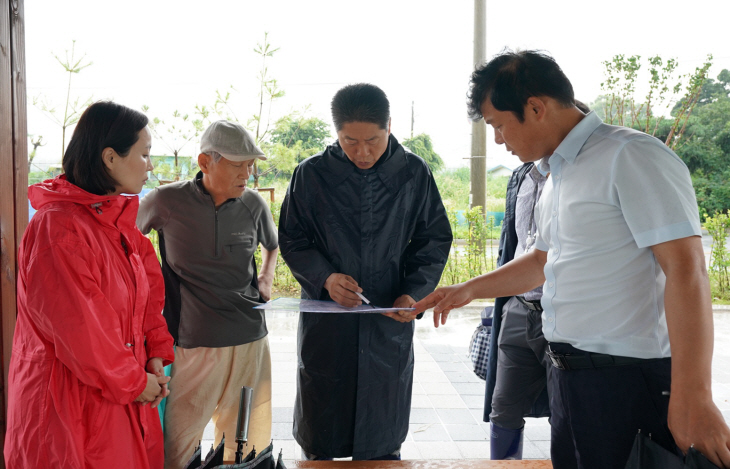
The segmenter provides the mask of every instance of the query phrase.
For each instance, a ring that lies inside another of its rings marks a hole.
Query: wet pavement
[[[452,312],[446,325],[434,328],[430,313],[417,323],[414,343],[415,365],[410,431],[402,447],[402,459],[489,459],[489,424],[482,422],[485,383],[472,372],[467,350],[471,336],[479,320],[480,306],[470,306]],[[272,395],[273,415],[272,436],[276,453],[282,448],[285,461],[289,462],[301,458],[301,449],[292,437],[292,418],[295,393],[297,313],[274,313],[267,316],[272,357]],[[713,363],[713,397],[726,419],[730,422],[730,308],[718,306],[715,310],[715,345]],[[525,426],[524,459],[549,459],[550,431],[547,419],[528,419]],[[204,435],[203,448],[207,450],[213,442],[213,426],[209,423]]]

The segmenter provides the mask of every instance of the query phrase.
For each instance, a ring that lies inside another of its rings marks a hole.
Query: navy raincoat
[[[330,300],[323,285],[331,273],[344,273],[354,278],[373,305],[390,307],[399,296],[408,293],[416,302],[435,289],[445,265],[452,241],[450,225],[431,171],[422,159],[406,150],[391,135],[388,150],[371,169],[361,170],[349,161],[337,142],[324,151],[302,162],[295,170],[282,206],[279,225],[279,241],[282,255],[301,285],[303,298]],[[414,362],[413,341],[414,323],[401,323],[380,314],[329,314],[301,313],[298,331],[298,371],[293,434],[305,452],[323,456],[367,459],[388,454],[398,449],[408,432]]]

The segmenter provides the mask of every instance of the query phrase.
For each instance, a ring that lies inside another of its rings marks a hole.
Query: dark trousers
[[[497,369],[496,382],[492,399],[492,410],[489,416],[490,422],[502,428],[515,430],[523,427],[525,422],[523,417],[529,414],[536,400],[545,388],[548,374],[552,366],[546,354],[547,341],[543,338],[541,312],[529,310],[513,296],[503,307],[502,324],[498,339],[499,353],[497,359]]]
[[[553,369],[549,377],[550,402],[552,415],[551,422],[551,457],[554,469],[624,469],[631,450],[634,438],[639,430],[670,451],[676,451],[676,446],[667,425],[667,416],[671,378],[671,358],[643,361],[637,364],[575,370],[565,370]],[[551,344],[553,349],[562,348],[561,353],[584,353],[565,344]]]

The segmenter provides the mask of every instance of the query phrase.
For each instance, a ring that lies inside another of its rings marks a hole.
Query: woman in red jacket
[[[162,431],[155,406],[169,393],[162,368],[174,359],[171,337],[163,317],[164,287],[160,267],[152,246],[135,225],[138,203],[138,195],[152,167],[149,159],[151,138],[146,115],[112,102],[98,102],[89,107],[80,118],[62,161],[65,175],[29,187],[29,200],[37,210],[25,233],[19,250],[18,313],[10,367],[7,433],[4,451],[7,468],[162,468],[164,460]]]

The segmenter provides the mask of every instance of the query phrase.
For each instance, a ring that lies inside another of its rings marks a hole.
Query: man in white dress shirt
[[[603,124],[595,113],[584,114],[575,107],[572,85],[554,60],[538,51],[504,52],[476,70],[471,79],[470,108],[473,118],[482,118],[495,129],[495,140],[525,162],[534,161],[543,174],[551,173],[535,211],[539,234],[533,251],[488,274],[458,285],[439,289],[416,304],[416,313],[434,306],[434,321],[444,323],[450,310],[478,298],[490,298],[518,294],[542,284],[543,329],[554,368],[549,379],[551,402],[551,452],[554,468],[623,469],[637,431],[651,434],[653,440],[668,449],[695,447],[721,467],[730,468],[730,430],[712,399],[711,386],[713,327],[710,291],[701,241],[698,211],[689,173],[682,161],[659,140],[635,130]]]

